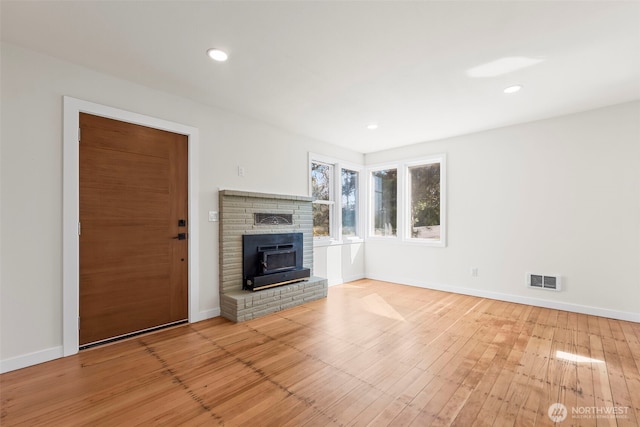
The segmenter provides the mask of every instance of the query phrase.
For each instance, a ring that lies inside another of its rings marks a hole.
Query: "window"
[[[360,167],[322,156],[310,154],[310,167],[311,187],[310,191],[313,198],[313,235],[316,242],[324,240],[328,242],[339,242],[345,239],[359,239],[361,235],[360,226],[360,199],[361,195],[360,186]]]
[[[368,238],[400,239],[409,242],[435,246],[446,246],[445,174],[445,154],[440,154],[391,166],[380,166],[369,169],[370,184],[369,191],[369,221]]]
[[[392,169],[376,170],[371,173],[373,196],[372,206],[373,228],[371,231],[373,236],[396,236],[397,232],[397,182],[398,178],[397,169]]]
[[[358,208],[358,172],[356,171],[342,168],[341,171],[341,192],[342,196],[341,203],[341,235],[344,237],[356,237],[358,233]]]
[[[408,203],[408,212],[410,216],[408,226],[408,236],[411,238],[422,239],[441,240],[441,182],[440,169],[441,164],[438,160],[432,163],[422,164],[408,167],[409,198]]]
[[[333,181],[333,165],[316,162],[311,162],[311,182],[313,202],[313,233],[314,237],[331,237],[332,233],[333,213],[334,200],[332,187]]]

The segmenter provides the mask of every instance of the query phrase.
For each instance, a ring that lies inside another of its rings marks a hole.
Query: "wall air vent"
[[[556,275],[545,275],[539,274],[527,273],[527,279],[526,284],[528,287],[548,290],[559,291],[561,290],[561,280],[560,276]]]

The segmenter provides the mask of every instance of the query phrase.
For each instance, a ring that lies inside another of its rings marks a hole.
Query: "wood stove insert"
[[[255,291],[308,279],[311,275],[310,269],[303,267],[303,233],[281,233],[279,234],[249,234],[243,235],[243,289]]]

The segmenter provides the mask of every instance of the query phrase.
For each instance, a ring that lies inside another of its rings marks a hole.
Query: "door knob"
[[[181,240],[185,240],[187,238],[186,233],[180,233],[175,237],[173,239]]]

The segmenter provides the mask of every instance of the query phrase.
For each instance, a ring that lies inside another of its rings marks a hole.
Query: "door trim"
[[[188,321],[192,323],[204,319],[199,313],[199,237],[198,198],[199,194],[198,183],[198,163],[199,133],[197,128],[69,97],[64,95],[63,100],[63,216],[62,233],[63,249],[62,253],[63,263],[63,357],[78,353],[79,346],[79,332],[78,328],[79,308],[79,238],[78,233],[79,211],[79,149],[78,140],[79,116],[81,112],[176,133],[188,135],[188,223],[189,241],[188,272],[189,276],[188,287]]]

